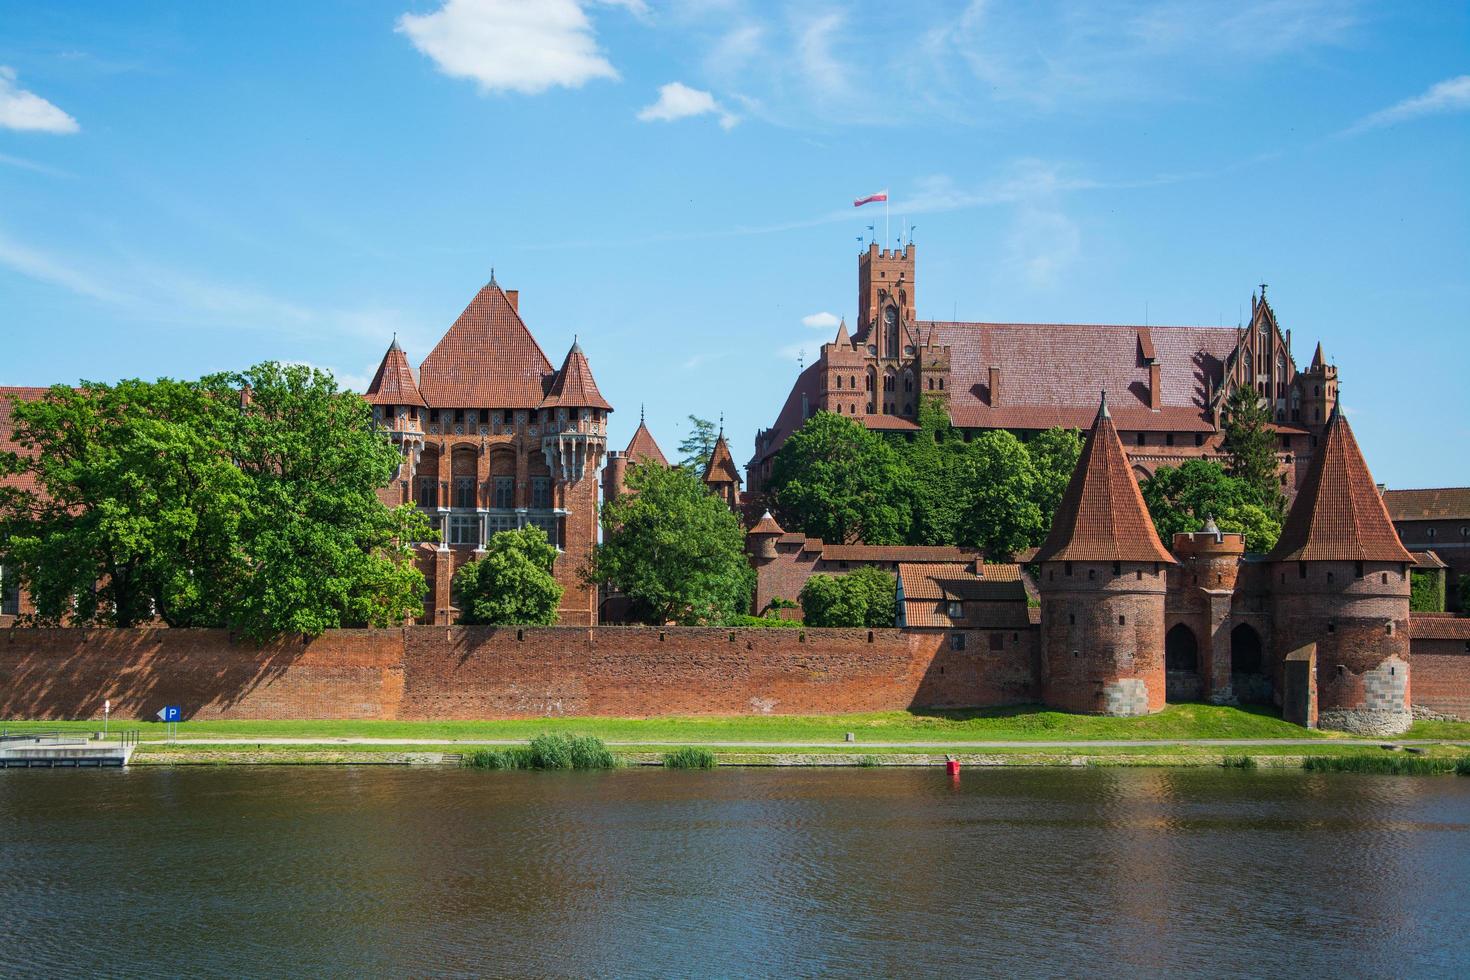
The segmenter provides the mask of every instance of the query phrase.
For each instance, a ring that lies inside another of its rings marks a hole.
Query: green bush
[[[859,758],[856,763],[857,767],[868,768],[879,767],[881,764],[877,757],[870,755],[864,755]]]
[[[1417,612],[1445,612],[1445,593],[1443,571],[1439,571],[1411,571],[1411,584],[1410,609]]]
[[[739,615],[727,618],[724,625],[729,627],[752,628],[800,628],[804,624],[799,620],[789,620],[779,619],[772,616],[761,616]]]
[[[806,626],[815,627],[893,627],[896,619],[896,578],[891,574],[874,566],[863,566],[849,573],[837,575],[816,574],[807,579],[800,594]]]
[[[1458,760],[1410,754],[1390,754],[1376,755],[1364,754],[1339,756],[1310,756],[1303,761],[1303,768],[1308,771],[1323,772],[1347,772],[1394,775],[1437,775],[1451,773],[1470,774],[1470,762],[1463,758]]]
[[[715,754],[709,748],[697,747],[683,747],[663,754],[663,767],[670,769],[683,769],[708,770],[716,768],[718,764]]]
[[[462,757],[462,765],[467,767],[500,770],[592,770],[617,768],[618,760],[601,739],[588,735],[570,735],[559,733],[537,735],[528,746],[516,746],[498,750],[483,749],[474,751]]]
[[[1223,768],[1234,769],[1252,770],[1257,768],[1257,763],[1254,757],[1248,756],[1239,756],[1235,757],[1227,756],[1222,761]]]

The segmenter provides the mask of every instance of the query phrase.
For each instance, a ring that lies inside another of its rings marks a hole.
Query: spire
[[[1308,370],[1317,371],[1326,366],[1326,359],[1321,342],[1319,341],[1316,346],[1311,363]]]
[[[1100,403],[1097,415],[1097,420],[1106,419],[1111,420],[1111,415],[1107,404],[1106,391],[1104,388],[1101,393]]]
[[[380,405],[399,405],[428,407],[415,380],[407,358],[395,335],[364,395],[369,404]]]
[[[742,482],[737,468],[723,434],[723,425],[717,438],[704,472],[702,479],[706,484],[732,484],[739,486]]]
[[[653,462],[667,467],[667,460],[656,442],[641,415],[640,423],[628,445],[624,454],[632,465]]]
[[[587,360],[579,345],[575,340],[569,351],[562,367],[554,376],[549,390],[539,407],[590,407],[611,411],[612,407],[603,397],[598,389]]]
[[[1146,507],[1110,415],[1104,394],[1094,423],[1055,516],[1049,536],[1037,552],[1034,561],[1132,561],[1174,563],[1174,559],[1163,546]]]
[[[645,407],[643,403],[640,403],[640,427],[645,423]]]
[[[1279,540],[1269,556],[1271,561],[1366,561],[1409,562],[1413,560],[1401,543],[1345,416],[1335,410],[1293,502]]]
[[[838,347],[851,347],[851,341],[845,321],[845,317],[840,322],[834,342]]]
[[[488,285],[491,286],[498,286],[495,274],[494,268],[492,265],[491,273]]]

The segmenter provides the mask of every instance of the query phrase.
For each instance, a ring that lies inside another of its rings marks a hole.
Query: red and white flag
[[[853,207],[859,207],[868,203],[881,202],[886,202],[888,199],[888,191],[885,189],[871,195],[854,200]]]

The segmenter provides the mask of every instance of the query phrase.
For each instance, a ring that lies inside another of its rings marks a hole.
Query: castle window
[[[1118,622],[1120,626],[1126,625],[1126,616],[1120,615],[1118,619]]]
[[[1201,433],[1195,433],[1195,443],[1196,447],[1202,447],[1204,444],[1204,435]]]
[[[1304,562],[1298,562],[1299,570],[1299,578],[1303,580],[1307,578],[1307,564]]]
[[[849,376],[849,382],[848,387],[855,390],[856,384],[856,380],[855,376]]]
[[[1328,583],[1332,583],[1334,580],[1334,574],[1331,570],[1326,573],[1326,579]]]
[[[1088,569],[1088,580],[1095,580],[1095,575],[1096,569]]]
[[[449,543],[453,545],[478,545],[480,541],[479,520],[478,515],[451,515],[449,523]]]
[[[1382,584],[1387,585],[1388,583],[1388,573],[1382,573]]]
[[[1433,527],[1426,528],[1425,534],[1427,538],[1432,539],[1437,536],[1437,529]]]
[[[1121,562],[1115,561],[1112,566],[1112,574],[1115,576],[1119,576],[1121,573]]]
[[[1165,434],[1165,442],[1166,446],[1174,446],[1174,433],[1170,432]]]
[[[950,650],[957,651],[965,649],[965,635],[962,633],[951,633],[949,640]]]
[[[531,508],[544,510],[552,507],[551,481],[549,477],[543,476],[531,477]]]
[[[1146,445],[1146,434],[1141,431],[1136,434],[1136,445],[1141,447]]]
[[[1142,569],[1136,570],[1136,580],[1142,581],[1143,577],[1143,573]]]
[[[1072,562],[1068,561],[1064,563],[1064,575],[1071,576],[1073,571],[1073,567]]]
[[[956,601],[951,601],[947,603],[947,615],[952,619],[961,619],[963,616],[963,603]]]
[[[454,411],[454,422],[461,425],[464,421],[464,416],[465,414],[463,409],[458,409]]]
[[[998,633],[991,633],[989,636],[989,649],[992,651],[1004,651],[1004,634]]]
[[[1392,636],[1394,632],[1394,625],[1391,621],[1386,624],[1386,635]],[[1391,675],[1392,675],[1394,668],[1391,667]]]
[[[1355,577],[1361,579],[1365,577],[1364,562],[1358,560],[1355,564]]]
[[[1069,613],[1069,625],[1076,625],[1076,618],[1075,613]]]
[[[513,415],[511,410],[505,410],[503,413],[503,424],[510,425],[513,423]]]
[[[494,482],[492,506],[501,509],[509,509],[515,506],[514,498],[515,494],[515,479],[511,476],[496,476]]]
[[[432,479],[419,479],[417,487],[417,502],[420,507],[426,509],[433,509],[437,506],[436,493],[436,487],[437,481]]]
[[[905,392],[912,392],[913,388],[913,376],[911,371],[905,371],[904,378],[904,388]]]
[[[1335,633],[1335,623],[1329,622],[1326,627],[1328,633]]]
[[[843,385],[843,380],[839,374],[835,379],[836,384],[836,388],[840,390]]]
[[[928,390],[934,390],[934,384],[935,380],[932,376],[927,379],[927,384]]]
[[[453,482],[454,496],[454,506],[460,508],[473,508],[475,504],[475,482],[473,477],[456,477]]]
[[[889,306],[884,310],[885,338],[884,355],[888,357],[895,357],[899,354],[898,325],[898,312],[895,307]]]
[[[945,384],[944,379],[941,377],[938,381],[938,386],[939,390],[944,390]]]

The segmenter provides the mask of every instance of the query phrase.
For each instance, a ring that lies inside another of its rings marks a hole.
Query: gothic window
[[[459,508],[472,508],[476,506],[475,497],[475,481],[473,477],[459,476],[453,480],[454,500],[453,506]]]
[[[449,543],[453,545],[478,545],[480,541],[479,519],[478,515],[451,515],[449,522]]]
[[[515,479],[510,476],[498,476],[494,479],[493,492],[493,507],[507,509],[515,507],[514,499]]]
[[[941,377],[938,381],[938,387],[940,391],[944,390],[945,386],[945,380]]]
[[[840,375],[835,377],[836,384],[836,388],[840,390],[842,387],[842,382],[843,380]]]
[[[898,314],[895,307],[889,305],[884,312],[885,336],[884,356],[893,357],[898,355],[899,348],[898,335]]]
[[[914,387],[913,382],[913,375],[911,371],[905,371],[904,378],[904,388],[905,392],[912,392]]]
[[[856,384],[856,380],[855,376],[850,376],[849,379],[848,387],[855,390]]]
[[[420,478],[417,482],[417,502],[420,507],[426,509],[434,509],[437,505],[436,493],[437,485],[437,480],[430,478]]]
[[[934,390],[934,379],[931,375],[931,377],[927,379],[927,384],[928,390]]]
[[[874,389],[874,374],[870,369],[865,378],[865,390],[871,393]]]
[[[1243,364],[1245,379],[1247,383],[1253,383],[1254,381],[1252,356],[1250,351],[1247,349],[1243,351]]]
[[[551,481],[549,477],[540,476],[531,478],[531,508],[544,510],[552,508]]]

